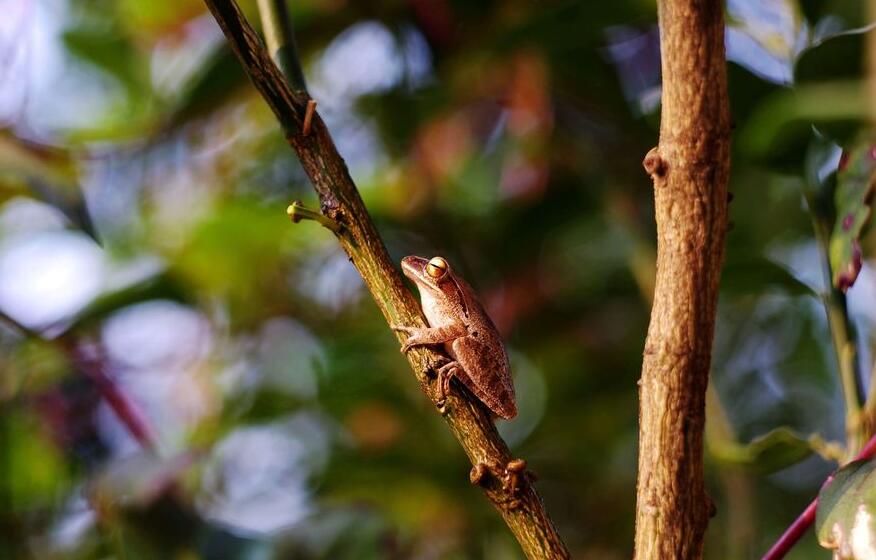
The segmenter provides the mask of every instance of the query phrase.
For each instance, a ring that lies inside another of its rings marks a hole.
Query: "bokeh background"
[[[3,559],[521,558],[517,545],[487,501],[468,482],[469,463],[418,386],[362,282],[328,231],[312,222],[290,224],[284,209],[293,198],[315,207],[317,200],[269,110],[244,77],[215,23],[198,0],[0,0],[0,553]],[[653,286],[654,232],[651,185],[639,162],[658,137],[660,78],[656,6],[650,1],[301,0],[290,5],[308,85],[393,256],[443,254],[479,292],[508,344],[521,414],[499,430],[535,471],[548,509],[576,558],[625,559],[631,555],[635,494],[638,375]],[[720,301],[709,412],[707,480],[719,508],[707,535],[708,558],[752,558],[763,552],[810,500],[834,464],[820,456],[844,438],[844,408],[824,305],[823,256],[807,201],[807,165],[816,143],[827,168],[836,167],[840,148],[867,119],[867,35],[851,31],[869,22],[866,3],[841,0],[730,0],[726,5],[728,70],[734,123],[732,222]],[[876,319],[876,275],[868,261],[847,302],[859,345],[861,383],[869,376]],[[793,558],[826,558],[811,535],[793,552]],[[873,234],[862,240],[865,256],[874,254]],[[782,426],[765,444],[745,444]],[[258,26],[254,1],[242,5]]]

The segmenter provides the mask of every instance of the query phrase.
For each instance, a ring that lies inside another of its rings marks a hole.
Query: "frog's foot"
[[[448,358],[443,356],[439,356],[437,360],[429,367],[425,373],[427,377],[431,380],[436,379],[438,375],[438,371],[444,366],[452,362],[452,360]]]
[[[421,329],[414,328],[401,325],[391,324],[390,327],[393,331],[405,333],[408,337],[401,347],[400,352],[403,354],[407,354],[413,346],[421,345],[420,339],[417,335]]]
[[[460,369],[459,363],[454,360],[440,366],[437,370],[437,378],[439,398],[436,404],[442,415],[447,414],[446,403],[446,397],[450,389],[450,381],[452,377],[456,376]]]

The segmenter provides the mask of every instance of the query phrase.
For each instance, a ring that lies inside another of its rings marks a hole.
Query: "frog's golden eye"
[[[429,276],[436,279],[440,278],[448,272],[449,266],[446,260],[441,257],[433,257],[426,266],[426,271]]]

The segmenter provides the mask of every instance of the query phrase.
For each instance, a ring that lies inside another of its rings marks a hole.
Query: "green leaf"
[[[812,24],[817,23],[823,13],[826,0],[800,0],[799,4],[801,10],[808,21]]]
[[[147,452],[141,452],[110,463],[93,479],[90,490],[92,499],[99,503],[102,509],[118,507],[144,507],[151,503],[186,474],[199,457],[195,452],[184,452],[168,458],[163,458]]]
[[[5,458],[0,464],[0,492],[10,500],[9,504],[3,504],[13,511],[33,511],[40,507],[48,507],[59,493],[64,491],[69,482],[62,452],[54,443],[41,420],[34,412],[20,411],[8,408],[9,413],[0,418],[0,442],[4,447]]]
[[[165,127],[172,128],[184,124],[190,120],[215,113],[216,109],[231,99],[248,82],[239,62],[229,47],[224,43],[202,63],[201,69],[190,78],[184,87],[180,97],[166,119]]]
[[[4,393],[10,395],[24,395],[33,396],[50,390],[69,374],[70,368],[67,357],[55,342],[34,337],[25,340],[13,347],[6,354],[6,368],[3,383],[5,389]]]
[[[721,462],[736,466],[761,474],[766,474],[786,468],[807,458],[813,453],[813,437],[807,438],[786,427],[780,427],[756,438],[747,444],[740,444],[729,441],[723,441],[719,443],[711,443],[709,449],[714,458]]]
[[[864,65],[864,59],[866,34],[869,28],[861,28],[848,30],[832,35],[813,44],[799,55],[794,70],[795,82],[814,81],[841,80],[852,79],[861,75],[861,69]]]
[[[203,3],[196,0],[116,0],[110,3],[115,5],[117,16],[121,25],[125,28],[126,32],[136,36],[143,41],[154,41],[163,36],[177,32],[190,20],[202,14],[206,9]],[[244,2],[244,10],[249,7],[250,2]]]
[[[867,459],[850,463],[839,470],[828,484],[819,493],[815,527],[818,540],[822,547],[834,550],[834,558],[842,560],[865,558],[872,558],[876,553],[876,540],[873,509],[876,505],[876,477],[873,476],[876,463]]]
[[[28,141],[18,137],[11,131],[7,129],[0,129],[0,173],[14,174],[48,183],[63,185],[69,185],[75,183],[77,179],[77,172],[75,164],[69,153],[65,150]]]
[[[799,280],[783,267],[761,256],[743,259],[737,259],[729,258],[724,268],[721,286],[722,293],[736,295],[761,294],[767,287],[777,287],[792,295],[814,295],[813,290],[807,285]]]
[[[851,136],[867,117],[868,105],[863,84],[858,81],[804,84],[792,90],[784,90],[770,96],[753,112],[747,124],[739,134],[739,145],[749,157],[766,165],[796,172],[801,170],[814,125],[832,138],[842,140]]]
[[[837,183],[834,197],[836,217],[830,241],[830,261],[834,285],[844,292],[853,285],[862,267],[862,253],[859,240],[862,230],[870,218],[873,192],[876,185],[876,139],[871,138],[859,142],[841,158],[837,175]]]
[[[804,185],[808,192],[807,194],[817,199],[829,198],[833,191],[833,185],[832,180],[836,173],[836,169],[843,149],[830,138],[821,133],[818,129],[814,129],[810,143],[806,153],[804,167]]]
[[[90,29],[78,28],[66,31],[63,36],[63,40],[68,50],[73,54],[116,79],[125,89],[129,95],[135,96],[149,89],[149,78],[146,72],[148,66],[141,55],[127,37],[111,29]]]
[[[145,301],[156,299],[164,299],[188,303],[188,299],[183,289],[175,278],[165,272],[119,289],[115,291],[104,293],[91,302],[76,315],[70,324],[66,326],[65,331],[72,332],[92,326],[119,309]]]
[[[69,218],[73,224],[96,240],[96,235],[84,199],[79,182],[77,166],[69,151],[28,141],[18,137],[8,129],[0,129],[0,189],[8,194],[18,194],[25,191],[22,185],[36,198],[54,206]]]
[[[836,186],[836,170],[842,154],[842,149],[836,142],[813,127],[812,138],[806,152],[804,161],[803,182],[804,192],[811,215],[818,223],[817,227],[829,229],[833,221],[834,204],[833,199]]]

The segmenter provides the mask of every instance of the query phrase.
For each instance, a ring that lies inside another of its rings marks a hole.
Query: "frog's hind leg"
[[[482,390],[472,381],[468,374],[458,361],[454,360],[443,365],[437,369],[437,378],[439,393],[439,399],[437,403],[439,410],[442,414],[446,414],[446,396],[449,392],[451,379],[455,378],[467,388],[479,399],[483,401],[485,397]]]
[[[437,379],[439,394],[439,399],[437,403],[439,410],[442,414],[446,414],[446,397],[450,389],[450,380],[455,377],[468,386],[470,382],[466,373],[458,361],[454,360],[440,366],[437,370]]]

